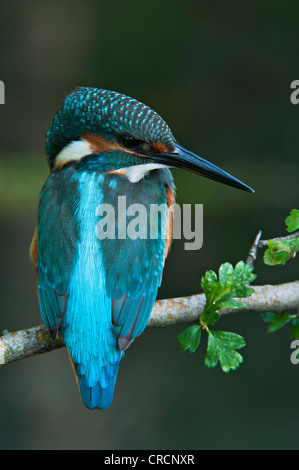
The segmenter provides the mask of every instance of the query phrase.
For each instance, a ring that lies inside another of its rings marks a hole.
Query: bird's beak
[[[150,158],[154,161],[171,167],[175,167],[185,169],[205,177],[242,190],[253,193],[253,189],[225,171],[208,161],[177,144],[175,144],[175,150],[172,152],[152,154]]]

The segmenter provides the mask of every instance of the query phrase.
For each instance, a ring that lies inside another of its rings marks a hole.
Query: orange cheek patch
[[[123,150],[121,146],[116,142],[111,142],[106,139],[103,137],[92,134],[87,133],[81,137],[88,142],[92,151],[97,153],[99,154],[117,150]]]
[[[161,153],[165,153],[169,151],[167,147],[163,144],[160,142],[155,143],[151,144],[151,146],[154,150],[155,151]]]

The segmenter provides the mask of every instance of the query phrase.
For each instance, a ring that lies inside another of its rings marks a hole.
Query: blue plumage
[[[107,294],[106,285],[107,281],[105,273],[102,247],[95,234],[96,218],[95,214],[97,206],[103,202],[103,193],[97,174],[81,173],[78,177],[79,203],[76,212],[75,219],[79,227],[79,238],[77,243],[76,262],[71,274],[70,281],[67,292],[68,302],[61,330],[65,343],[77,370],[80,386],[83,391],[82,397],[85,404],[89,407],[107,408],[112,400],[118,365],[120,358],[120,351],[117,343],[117,339],[113,334],[111,326],[111,299]]]
[[[147,180],[133,185],[122,175],[103,173],[100,158],[97,172],[95,158],[93,157],[93,169],[84,170],[80,162],[53,172],[49,177],[42,191],[39,209],[38,230],[38,258],[37,265],[40,308],[44,322],[53,331],[60,329],[65,344],[75,366],[83,402],[87,407],[105,409],[111,404],[122,351],[126,349],[132,340],[142,333],[147,323],[161,282],[165,245],[165,240],[161,237],[162,225],[166,223],[166,213],[162,218],[158,239],[134,240],[99,240],[95,230],[98,219],[96,212],[97,207],[105,201],[109,200],[112,206],[117,207],[117,198],[126,194],[127,205],[139,202],[149,209],[148,190],[152,192],[152,202],[157,204],[166,203],[165,183],[173,188],[172,178],[169,170],[161,170]]]
[[[171,209],[174,202],[174,185],[168,166],[184,168],[247,191],[251,189],[221,169],[181,147],[175,140],[168,126],[162,118],[146,105],[119,93],[87,87],[80,87],[68,95],[54,117],[47,133],[46,148],[51,172],[41,192],[38,214],[38,226],[31,248],[32,258],[35,264],[40,309],[43,320],[54,338],[61,333],[75,369],[84,404],[89,408],[105,409],[111,404],[121,357],[134,339],[142,333],[146,326],[161,283],[164,261],[170,246],[172,229]],[[125,212],[118,204],[120,198],[125,198],[128,207],[135,203],[149,215],[154,207],[160,207],[159,217],[152,219],[148,218],[132,226],[129,216],[124,229],[132,228],[132,236],[123,236],[123,228],[119,218]],[[116,226],[113,234],[107,238],[98,236],[99,205],[109,203],[116,211]],[[133,236],[139,223],[139,236]]]

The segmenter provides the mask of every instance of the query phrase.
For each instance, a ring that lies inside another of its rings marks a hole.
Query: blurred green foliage
[[[43,183],[47,177],[48,173],[47,166],[44,158],[39,155],[25,154],[26,153],[3,158],[0,161],[0,215],[5,217],[30,216],[36,214],[38,203],[38,196]]]

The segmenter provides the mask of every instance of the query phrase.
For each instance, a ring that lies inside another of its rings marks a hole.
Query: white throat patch
[[[121,170],[129,180],[131,183],[135,183],[139,181],[145,177],[149,172],[156,169],[167,168],[168,168],[166,165],[153,163],[146,163],[148,164],[135,165],[130,167],[122,168]]]

